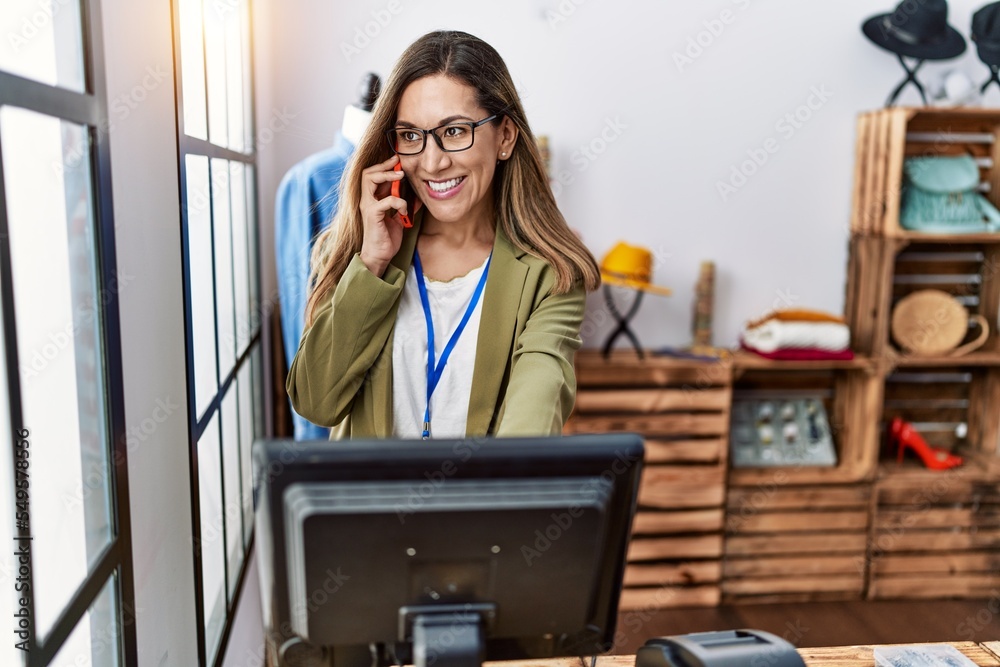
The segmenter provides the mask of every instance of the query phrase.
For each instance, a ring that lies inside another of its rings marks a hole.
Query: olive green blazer
[[[556,274],[549,264],[515,247],[498,227],[483,302],[467,422],[467,436],[559,435],[575,401],[574,354],[581,344],[579,333],[585,309],[585,292],[581,284],[562,296],[549,294]],[[405,231],[401,247],[381,278],[371,273],[356,254],[327,302],[318,310],[311,327],[304,332],[286,381],[286,388],[296,411],[311,422],[333,428],[331,439],[393,437],[392,394],[392,338],[399,301],[411,263],[422,218],[418,214],[413,227]]]

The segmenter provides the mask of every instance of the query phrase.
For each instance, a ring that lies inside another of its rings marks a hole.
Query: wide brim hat
[[[631,245],[624,242],[619,242],[605,256],[601,263],[601,276],[604,284],[628,288],[665,296],[669,296],[673,291],[669,288],[655,285],[651,283],[652,273],[652,253],[647,248]]]
[[[894,12],[874,16],[863,22],[862,31],[877,46],[900,55],[925,60],[944,60],[954,58],[962,54],[966,48],[965,39],[956,29],[947,23],[947,3],[943,0],[905,0],[899,4]]]
[[[1000,2],[995,2],[986,5],[975,12],[972,19],[971,38],[975,43],[980,60],[989,66],[1000,66]]]

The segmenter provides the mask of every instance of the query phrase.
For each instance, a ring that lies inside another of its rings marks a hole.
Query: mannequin
[[[339,182],[350,157],[369,124],[373,107],[380,91],[381,81],[378,75],[367,72],[360,82],[358,102],[345,108],[341,129],[337,134],[333,146],[308,157],[293,166],[283,177],[276,194],[275,228],[276,265],[280,303],[281,325],[286,364],[294,357],[303,331],[305,306],[308,293],[309,260],[313,242],[317,235],[329,226],[337,207]],[[296,440],[322,438],[328,438],[328,429],[314,425],[293,412],[294,435]]]

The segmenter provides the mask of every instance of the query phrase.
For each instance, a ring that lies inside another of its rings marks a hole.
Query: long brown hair
[[[437,74],[447,75],[475,89],[479,106],[489,113],[508,117],[517,127],[520,135],[513,148],[511,157],[498,165],[495,177],[500,185],[493,188],[498,225],[515,246],[546,261],[554,268],[557,278],[552,292],[565,293],[581,282],[587,290],[595,290],[600,284],[600,272],[594,257],[568,226],[557,206],[533,135],[512,79],[504,62],[495,49],[481,39],[461,31],[438,31],[424,35],[407,48],[397,62],[376,102],[371,120],[346,170],[340,186],[338,211],[329,229],[319,235],[313,250],[310,282],[313,286],[306,306],[306,327],[311,326],[315,312],[329,296],[354,256],[362,247],[363,225],[360,209],[362,171],[369,166],[387,160],[392,153],[384,134],[395,125],[399,101],[408,85],[421,78]]]

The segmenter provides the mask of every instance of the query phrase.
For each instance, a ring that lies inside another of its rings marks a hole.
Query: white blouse
[[[392,383],[394,436],[401,438],[420,438],[423,430],[423,420],[426,403],[427,369],[427,328],[417,282],[417,272],[414,266],[408,273],[397,313],[393,337],[393,376]],[[466,326],[453,349],[430,402],[431,438],[465,438],[467,418],[485,289]],[[486,265],[487,258],[479,267],[462,276],[443,282],[425,279],[434,330],[436,363],[440,363],[441,355],[465,313]]]

